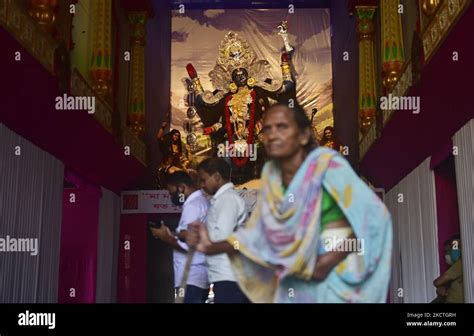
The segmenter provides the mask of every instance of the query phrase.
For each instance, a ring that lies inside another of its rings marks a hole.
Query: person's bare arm
[[[232,254],[238,252],[229,242],[225,241],[215,242],[211,242],[209,238],[208,232],[205,226],[199,223],[190,223],[186,240],[189,246],[196,246],[197,250],[206,254],[209,255],[224,253]],[[313,279],[321,281],[325,279],[332,269],[344,259],[351,252],[341,251],[335,251],[333,252],[329,252],[319,257],[316,263],[315,270],[313,274]],[[329,228],[340,227],[348,227],[349,225],[346,220],[330,223],[326,226]],[[351,239],[355,238],[354,233],[346,239]]]
[[[177,241],[175,237],[171,232],[167,226],[163,225],[162,224],[161,228],[157,228],[153,227],[150,228],[151,232],[154,237],[159,239],[165,243],[169,245],[175,249],[181,252],[186,253],[187,251],[182,248]]]
[[[433,283],[435,287],[445,286],[449,284],[452,280],[450,278],[447,273],[444,273],[436,279],[435,279]]]
[[[186,242],[186,239],[188,231],[187,230],[184,230],[180,231],[177,235],[178,239],[183,242]]]
[[[165,128],[166,128],[168,124],[167,122],[163,122],[161,126],[161,127],[157,133],[156,137],[157,137],[158,141],[159,140],[164,136]]]
[[[348,256],[352,251],[333,251],[323,254],[317,258],[315,269],[313,273],[313,280],[321,281],[325,279],[335,266],[336,266]],[[350,227],[350,224],[345,220],[340,220],[329,223],[326,226],[326,228],[339,228]],[[354,234],[351,235],[345,239],[354,239],[356,238]]]
[[[437,296],[442,297],[448,296],[447,295],[447,287],[443,286],[438,286],[440,287],[436,287],[436,292]]]
[[[335,266],[336,266],[346,258],[348,254],[353,252],[341,251],[332,251],[318,257],[316,262],[316,266],[313,275],[313,280],[323,281],[329,274]],[[352,236],[348,239],[356,237]]]
[[[211,242],[208,246],[198,245],[197,250],[206,254],[207,255],[212,255],[224,253],[231,254],[233,254],[237,252],[229,242],[225,241],[222,241],[218,242],[214,242],[216,243]]]
[[[196,246],[197,251],[199,251],[207,255],[212,255],[224,253],[232,254],[237,252],[229,242],[225,241],[213,242],[210,240],[207,228],[202,224],[198,222],[194,222],[188,226],[188,232],[186,236],[186,241],[189,246]]]

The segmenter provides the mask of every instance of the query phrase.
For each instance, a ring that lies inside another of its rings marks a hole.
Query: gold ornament
[[[234,124],[235,133],[239,139],[245,137],[245,126],[246,122],[249,118],[249,113],[248,104],[252,103],[251,91],[245,86],[239,89],[237,93],[234,94],[228,103],[229,109],[231,113],[230,121]]]
[[[247,141],[243,139],[239,139],[234,142],[234,147],[238,153],[245,153],[245,152],[247,148]]]
[[[28,13],[39,26],[42,30],[49,31],[54,26],[56,19],[55,9],[58,5],[56,0],[28,0]]]
[[[219,48],[219,54],[217,64],[221,66],[225,69],[230,73],[237,68],[248,68],[250,64],[254,62],[255,56],[253,51],[249,46],[247,41],[241,38],[235,33],[231,31],[224,38],[221,42]]]
[[[424,14],[429,17],[433,15],[436,10],[440,2],[439,0],[423,0],[422,3],[422,9]]]
[[[247,83],[248,86],[252,87],[256,85],[256,81],[253,77],[249,77],[251,78],[248,78]]]
[[[289,64],[287,62],[283,62],[281,65],[282,76],[284,81],[292,80],[291,75],[291,70]]]
[[[229,84],[229,90],[233,93],[237,92],[238,87],[237,86],[236,84],[232,82],[232,83]]]
[[[281,88],[282,83],[281,79],[273,78],[271,74],[271,67],[269,62],[265,60],[257,60],[255,53],[247,41],[240,37],[235,33],[231,31],[225,35],[224,39],[220,42],[219,49],[219,54],[215,66],[209,73],[209,77],[214,87],[219,93],[214,93],[210,91],[205,91],[203,95],[204,103],[213,104],[222,98],[229,90],[229,83],[232,82],[232,71],[239,68],[243,68],[247,70],[249,77],[255,79],[255,86],[257,85],[268,91],[275,92]],[[272,79],[271,85],[265,81],[268,77]]]
[[[204,92],[202,85],[200,82],[199,78],[196,78],[192,80],[194,85],[195,91],[195,93],[199,95],[200,94]]]
[[[393,89],[398,80],[399,76],[399,71],[395,70],[389,70],[391,71],[384,72],[383,75],[382,83],[384,88],[385,88],[386,92],[391,92]]]

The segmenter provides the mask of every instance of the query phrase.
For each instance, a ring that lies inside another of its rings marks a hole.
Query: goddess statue
[[[281,56],[281,67],[282,79],[271,78],[269,61],[263,60],[257,60],[256,55],[246,40],[240,37],[235,32],[228,32],[220,43],[219,52],[215,68],[208,74],[215,89],[211,92],[203,89],[196,70],[192,64],[188,64],[186,68],[193,85],[195,97],[195,107],[204,127],[203,134],[211,136],[214,148],[225,142],[233,146],[237,154],[231,158],[234,168],[243,168],[249,164],[248,148],[256,143],[261,129],[261,120],[265,110],[274,102],[295,102],[295,82],[291,75],[289,53],[283,52]]]

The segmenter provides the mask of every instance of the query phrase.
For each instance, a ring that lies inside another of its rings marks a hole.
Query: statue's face
[[[239,87],[245,86],[247,84],[248,76],[248,72],[243,68],[238,68],[240,69],[235,69],[232,73],[232,79],[235,84]]]

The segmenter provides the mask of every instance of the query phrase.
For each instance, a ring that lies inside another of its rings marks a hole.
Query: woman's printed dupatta
[[[314,150],[308,155],[284,193],[282,187],[281,172],[277,164],[272,161],[266,163],[262,172],[262,185],[254,212],[244,227],[227,239],[240,253],[233,254],[230,259],[240,287],[252,302],[299,303],[362,302],[385,302],[389,283],[392,240],[391,217],[382,201],[355,173],[345,159],[333,150],[321,147]],[[348,220],[356,237],[353,244],[344,248],[358,248],[332,270],[324,281],[314,281],[312,277],[320,248],[320,230],[322,187],[334,198]]]

